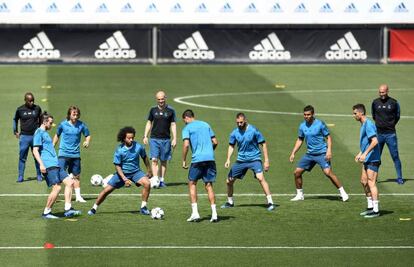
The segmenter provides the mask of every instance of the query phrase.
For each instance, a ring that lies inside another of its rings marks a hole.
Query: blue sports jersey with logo
[[[189,139],[192,152],[192,163],[207,161],[214,161],[214,152],[213,145],[211,140],[215,135],[208,123],[202,121],[194,120],[194,121],[186,125],[182,131],[182,139]]]
[[[327,149],[327,144],[326,146],[325,138],[329,135],[329,131],[326,125],[322,120],[314,119],[311,125],[305,121],[300,124],[298,131],[298,138],[305,139],[307,146],[307,153],[309,154],[316,155],[326,153]]]
[[[113,164],[121,166],[123,172],[127,174],[133,173],[141,170],[139,160],[140,156],[143,160],[146,156],[145,148],[137,142],[133,141],[132,146],[128,147],[124,144],[118,145],[115,151],[114,155]]]
[[[86,124],[79,120],[73,125],[69,120],[65,120],[60,123],[57,129],[56,133],[60,138],[59,151],[58,155],[63,157],[78,158],[80,157],[80,151],[81,133],[86,137],[90,135],[89,130]]]
[[[44,165],[47,168],[53,167],[57,167],[59,166],[57,157],[56,152],[54,148],[52,139],[46,131],[41,128],[38,128],[35,132],[33,139],[33,146],[38,147],[39,147],[39,152]]]
[[[261,133],[254,125],[248,124],[245,131],[240,130],[239,128],[235,128],[231,133],[229,139],[229,144],[233,146],[237,144],[238,150],[238,154],[237,161],[244,162],[252,161],[261,160],[261,152],[258,144],[264,143],[265,139]]]
[[[360,148],[361,152],[363,152],[369,147],[370,143],[370,139],[377,136],[377,132],[375,124],[371,121],[371,120],[367,119],[366,120],[361,126],[360,131]],[[376,162],[380,161],[380,150],[379,145],[376,145],[368,154],[366,157],[365,162]]]

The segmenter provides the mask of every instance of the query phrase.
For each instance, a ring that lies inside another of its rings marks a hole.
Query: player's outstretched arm
[[[151,129],[152,123],[152,122],[148,120],[145,127],[143,139],[143,143],[146,145],[148,144],[148,136]]]
[[[296,152],[299,150],[303,142],[303,139],[299,138],[298,138],[295,143],[294,147],[291,153],[290,158],[289,157],[290,162],[294,162],[293,161],[295,157]]]
[[[88,148],[90,143],[91,137],[90,135],[89,135],[85,137],[85,142],[84,140],[83,146],[84,148]]]
[[[329,161],[332,159],[332,139],[330,135],[329,134],[326,138],[327,140],[327,150],[326,154],[325,159]]]
[[[269,170],[270,166],[270,164],[268,154],[268,149],[266,141],[265,143],[264,141],[261,145],[263,151],[264,163],[264,170],[267,171]]]
[[[177,136],[176,124],[177,123],[173,122],[171,124],[171,130],[172,136],[171,145],[173,148],[173,150],[176,146],[177,142],[176,136]]]
[[[189,168],[188,167],[186,161],[187,156],[189,149],[190,143],[188,139],[185,139],[183,143],[182,154],[182,167],[185,169]]]
[[[234,145],[230,145],[230,143],[228,149],[227,154],[227,158],[225,164],[225,168],[229,168],[230,164],[230,160],[232,155],[234,151]]]
[[[55,145],[57,144],[59,140],[59,137],[56,133],[53,138],[53,142],[52,140],[53,144],[53,146],[57,146]]]

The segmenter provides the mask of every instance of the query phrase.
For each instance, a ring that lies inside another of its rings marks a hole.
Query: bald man
[[[152,179],[159,180],[159,188],[166,187],[164,179],[166,174],[167,166],[167,162],[172,158],[172,149],[174,149],[176,145],[176,117],[175,110],[165,102],[167,98],[165,91],[159,90],[155,96],[157,105],[150,109],[144,133],[143,142],[146,146],[149,142],[150,148],[150,155],[152,170],[154,176]],[[150,132],[150,140],[147,138]]]
[[[377,128],[378,136],[378,141],[380,148],[381,155],[385,144],[387,144],[390,154],[394,163],[397,174],[396,182],[399,184],[404,184],[404,180],[402,174],[402,169],[398,151],[398,144],[395,126],[398,122],[400,118],[400,107],[398,101],[395,99],[388,96],[389,89],[387,84],[381,84],[378,91],[379,95],[379,98],[375,99],[372,104],[372,116],[375,122]]]

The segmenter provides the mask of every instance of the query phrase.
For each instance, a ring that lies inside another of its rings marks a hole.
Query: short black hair
[[[49,119],[50,118],[54,119],[53,118],[53,116],[46,111],[44,111],[41,115],[41,123],[43,123]]]
[[[236,119],[241,117],[245,119],[246,119],[246,115],[242,112],[240,112],[236,114]]]
[[[26,101],[27,97],[30,96],[31,96],[34,101],[34,95],[30,92],[26,92],[24,96],[24,100]]]
[[[75,110],[78,112],[78,118],[80,118],[81,114],[80,109],[76,106],[73,105],[69,107],[67,113],[67,117],[66,117],[68,121],[70,118],[71,113],[74,109]]]
[[[190,109],[188,109],[184,111],[182,115],[183,120],[185,117],[194,118],[194,112]]]
[[[353,110],[355,110],[355,109],[363,113],[364,116],[366,113],[366,109],[364,105],[365,104],[356,104],[353,106]]]
[[[127,134],[130,133],[132,133],[135,137],[136,132],[134,128],[130,126],[126,126],[126,127],[121,128],[118,133],[117,136],[117,141],[122,142],[124,142],[125,139]]]
[[[303,111],[305,112],[310,111],[313,115],[314,111],[314,107],[312,105],[308,105],[306,106],[305,106]]]

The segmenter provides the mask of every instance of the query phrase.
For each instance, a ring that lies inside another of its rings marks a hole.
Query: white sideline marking
[[[181,249],[185,250],[202,249],[214,250],[218,249],[237,250],[264,250],[262,249],[271,250],[323,250],[346,249],[410,249],[414,249],[414,246],[57,246],[52,249],[88,249],[93,250],[104,249]],[[34,250],[45,249],[44,247],[34,246],[33,247],[23,246],[19,247],[19,246],[0,247],[0,250]]]
[[[40,197],[49,196],[49,193],[27,194],[23,193],[21,194],[0,194],[0,197]],[[155,193],[150,196],[165,197],[188,197],[188,193],[171,193],[159,194]],[[381,193],[381,196],[414,196],[414,193]],[[141,196],[141,193],[114,193],[109,196],[115,196],[119,197],[128,196]],[[240,194],[234,194],[234,196],[239,197],[263,196],[263,193],[244,193]],[[339,194],[315,194],[309,193],[311,194],[305,194],[305,196],[339,196]],[[272,196],[294,196],[297,194],[272,194]],[[365,196],[365,194],[361,193],[351,193],[350,196]],[[82,194],[82,196],[97,196],[100,194]],[[223,197],[227,196],[227,194],[215,194],[216,196]],[[204,193],[202,194],[197,194],[200,196],[208,196]],[[64,194],[59,194],[62,196]]]
[[[286,115],[298,115],[303,116],[303,113],[293,112],[271,111],[240,108],[222,107],[218,106],[206,105],[189,102],[183,100],[188,99],[206,97],[234,96],[247,95],[279,94],[302,93],[335,93],[350,92],[373,91],[377,91],[377,89],[339,89],[335,90],[298,90],[270,91],[246,92],[221,93],[192,95],[173,98],[174,102],[186,105],[205,108],[211,109],[233,111],[242,111],[247,112],[267,114]],[[318,116],[337,117],[347,117],[351,118],[353,116],[350,114],[345,114],[323,113],[317,113]],[[411,90],[408,88],[399,88],[391,90],[395,91],[406,91]],[[414,119],[414,116],[401,116],[401,118],[408,119]]]

